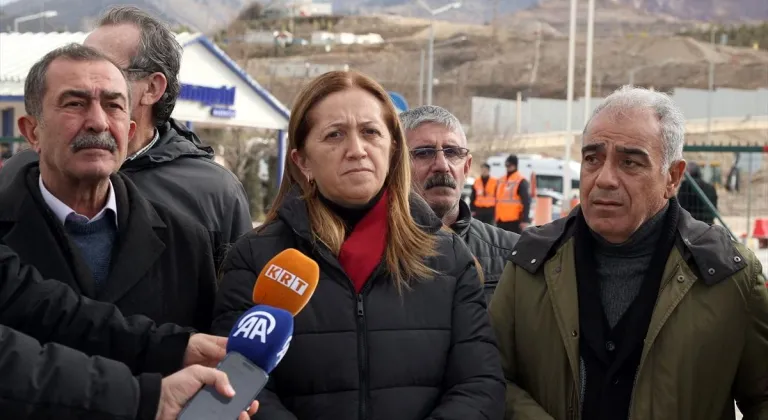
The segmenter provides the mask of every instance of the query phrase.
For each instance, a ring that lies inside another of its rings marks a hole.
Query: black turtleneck
[[[620,244],[613,244],[606,241],[600,236],[592,231],[595,247],[596,268],[599,279],[602,304],[608,321],[612,329],[616,325],[627,310],[638,294],[646,272],[657,246],[659,239],[664,232],[664,223],[669,205],[666,205],[662,210],[648,220],[626,241]]]
[[[338,216],[343,220],[346,230],[346,236],[348,237],[357,224],[378,202],[385,190],[383,187],[382,190],[367,203],[361,206],[351,207],[341,205],[330,200],[318,192],[321,201]]]

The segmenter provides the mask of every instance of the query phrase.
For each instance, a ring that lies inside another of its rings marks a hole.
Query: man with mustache
[[[215,290],[215,273],[209,236],[203,227],[195,221],[144,198],[125,175],[117,172],[126,157],[128,142],[136,124],[130,119],[131,93],[124,73],[108,58],[92,48],[73,44],[52,51],[31,67],[25,82],[25,115],[18,119],[19,130],[41,159],[25,164],[0,191],[0,243],[11,247],[24,262],[34,266],[47,278],[54,278],[67,284],[81,295],[114,304],[126,315],[143,314],[158,323],[173,323],[203,331],[209,331]]]
[[[698,221],[680,206],[675,196],[687,165],[683,158],[685,118],[667,94],[625,85],[605,99],[595,110],[582,135],[580,204],[567,217],[523,232],[489,308],[500,349],[507,386],[505,419],[676,419],[721,420],[734,418],[734,399],[747,420],[768,418],[767,382],[768,362],[768,291],[760,262],[748,248],[733,240],[725,229]]]
[[[400,113],[400,119],[403,125],[411,153],[413,179],[416,191],[425,199],[435,213],[443,220],[443,224],[449,227],[465,241],[482,268],[485,280],[485,299],[490,300],[501,275],[506,260],[519,238],[518,234],[505,231],[473,218],[470,208],[461,198],[462,189],[471,166],[472,158],[467,147],[467,139],[459,120],[447,110],[437,106],[424,106]]]
[[[253,228],[248,199],[242,184],[231,172],[213,161],[213,149],[205,145],[197,135],[171,117],[181,90],[179,74],[182,57],[182,48],[167,25],[156,17],[134,6],[119,5],[110,8],[100,17],[95,28],[82,43],[108,56],[126,73],[134,100],[130,111],[131,119],[136,122],[136,129],[128,143],[127,155],[120,172],[128,175],[145,197],[192,218],[207,229],[212,243],[216,264],[220,263],[230,244]],[[15,154],[0,171],[0,189],[24,164],[37,160],[38,156],[31,149]]]

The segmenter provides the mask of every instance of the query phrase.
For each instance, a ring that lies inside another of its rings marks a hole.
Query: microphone
[[[318,264],[313,260],[294,248],[290,248],[281,252],[270,260],[262,269],[254,286],[252,297],[254,304],[262,304],[284,309],[294,316],[303,309],[316,289],[319,280],[320,272]]]
[[[227,344],[227,353],[235,352],[240,354],[260,368],[267,374],[273,370],[288,350],[293,333],[293,315],[288,311],[266,305],[256,305],[242,315],[233,327],[230,332]]]
[[[213,386],[207,385],[197,392],[194,396],[184,407],[178,418],[180,420],[237,419],[240,413],[246,409],[257,396],[267,383],[270,373],[282,359],[289,347],[293,333],[293,315],[286,310],[265,305],[257,305],[245,312],[234,325],[230,332],[227,344],[227,354],[216,368],[225,373],[235,391],[235,395],[230,399],[220,394]]]

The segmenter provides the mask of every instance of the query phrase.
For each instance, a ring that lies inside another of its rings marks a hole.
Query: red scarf
[[[357,293],[361,290],[384,256],[388,237],[388,211],[389,207],[388,192],[384,191],[379,200],[359,222],[342,245],[339,256],[339,261],[344,270],[352,281]]]

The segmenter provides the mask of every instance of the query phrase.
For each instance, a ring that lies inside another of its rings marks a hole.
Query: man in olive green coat
[[[685,129],[683,116],[666,94],[626,86],[613,93],[595,111],[585,129],[582,142],[581,203],[568,217],[524,232],[508,262],[490,306],[490,314],[500,348],[507,385],[505,418],[518,420],[571,419],[600,420],[715,420],[734,419],[734,399],[746,419],[768,419],[768,295],[761,265],[752,252],[732,240],[724,229],[697,221],[678,205],[675,194],[687,165],[682,156]]]

